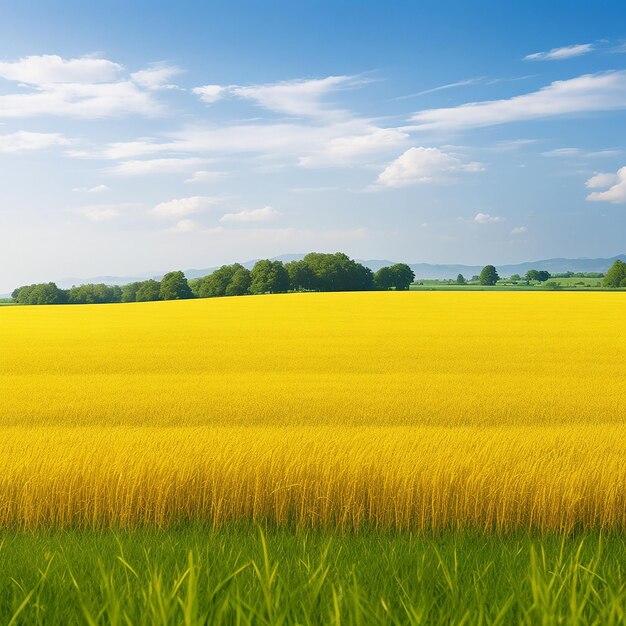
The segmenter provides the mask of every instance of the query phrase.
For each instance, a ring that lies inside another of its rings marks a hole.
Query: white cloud
[[[179,88],[175,85],[170,83],[170,79],[184,72],[180,68],[161,63],[154,63],[147,69],[135,72],[130,75],[132,80],[136,83],[150,90],[167,89],[174,89]]]
[[[194,232],[200,230],[201,228],[200,224],[196,220],[188,219],[178,220],[174,227],[167,229],[171,232],[183,233]]]
[[[511,234],[516,235],[523,234],[527,233],[528,230],[526,226],[517,226],[519,227],[515,227],[511,230]]]
[[[205,163],[205,159],[197,158],[165,158],[161,159],[133,160],[123,161],[105,170],[109,174],[124,176],[134,176],[164,174],[183,172]]]
[[[118,115],[138,114],[150,116],[161,114],[165,108],[154,99],[151,93],[165,72],[171,72],[173,68],[155,67],[134,73],[136,80],[123,78],[123,66],[106,59],[91,57],[83,57],[75,59],[64,59],[55,55],[28,56],[14,61],[0,62],[0,77],[19,83],[20,92],[0,94],[0,117],[13,117],[18,118],[42,115],[52,115],[83,118],[96,118]]]
[[[540,52],[527,55],[524,59],[527,60],[562,60],[580,56],[591,52],[594,48],[593,44],[589,43],[584,44],[576,44],[552,49],[548,51]]]
[[[504,218],[497,216],[492,216],[489,214],[478,212],[474,218],[474,222],[481,224],[494,223],[500,222],[504,220]]]
[[[274,112],[297,116],[318,117],[338,113],[328,108],[322,101],[323,97],[333,90],[354,80],[352,76],[330,76],[322,79],[281,81],[277,83],[243,87],[239,86],[231,87],[230,91],[238,97],[254,101],[259,105]]]
[[[79,187],[71,189],[73,192],[86,193],[102,193],[110,190],[109,186],[102,184],[91,187]]]
[[[227,173],[220,171],[214,171],[200,170],[202,171],[197,171],[190,177],[183,182],[188,183],[197,183],[212,182],[224,177]]]
[[[216,199],[204,196],[195,196],[183,198],[175,199],[158,204],[149,211],[152,215],[161,218],[176,218],[198,213],[210,206],[216,204]]]
[[[586,186],[591,189],[608,188],[603,191],[595,191],[589,194],[586,199],[590,201],[604,201],[618,204],[622,203],[626,203],[626,165],[618,170],[615,174],[609,173],[603,173],[595,175],[586,182]]]
[[[114,220],[122,214],[130,209],[136,209],[139,205],[135,203],[122,203],[118,204],[99,204],[82,207],[74,211],[89,220],[95,222],[102,222]]]
[[[519,121],[582,113],[620,109],[626,108],[626,70],[594,74],[590,74],[567,80],[556,81],[537,91],[507,99],[469,103],[454,107],[423,110],[414,114],[411,119],[418,124],[410,130],[457,129],[481,127]]]
[[[64,59],[57,55],[32,55],[13,61],[0,62],[0,77],[13,81],[34,85],[46,85],[62,83],[97,83],[115,81],[123,69],[121,65],[108,60],[89,56],[71,59]]]
[[[550,157],[577,158],[594,158],[615,157],[623,152],[620,150],[585,151],[579,148],[561,148],[541,153],[543,156]]]
[[[298,79],[273,83],[246,86],[234,85],[223,86],[219,85],[208,85],[197,87],[192,90],[206,103],[212,103],[228,95],[251,101],[268,110],[293,116],[316,117],[326,117],[330,115],[338,115],[346,112],[328,107],[323,100],[326,95],[342,86],[355,83],[355,76],[329,76],[321,79]]]
[[[262,208],[251,210],[245,210],[235,213],[226,213],[220,220],[220,222],[262,222],[274,220],[280,213],[275,209],[270,206],[267,206]]]
[[[226,94],[227,90],[225,87],[218,85],[204,85],[206,86],[197,87],[192,89],[192,92],[200,96],[200,98],[203,102],[211,104],[221,99]]]
[[[479,163],[473,162],[465,163],[455,156],[436,148],[414,147],[406,151],[383,170],[378,177],[377,185],[387,187],[402,187],[417,184],[440,183],[453,182],[455,174],[462,172],[473,172],[482,171],[483,167]]]
[[[43,133],[23,131],[19,131],[14,133],[4,135],[0,135],[0,153],[17,153],[43,150],[57,146],[69,145],[72,142],[59,133]]]

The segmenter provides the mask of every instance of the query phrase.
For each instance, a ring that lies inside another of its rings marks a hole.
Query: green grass
[[[430,537],[370,532],[344,536],[323,532],[299,534],[285,530],[231,527],[215,532],[203,525],[162,531],[148,529],[131,531],[77,531],[0,532],[0,624],[13,626],[19,624],[194,625],[198,624],[285,625],[465,624],[469,626],[485,624],[580,624],[615,625],[624,623],[626,600],[626,540],[619,536],[501,536],[470,533],[447,533]]]

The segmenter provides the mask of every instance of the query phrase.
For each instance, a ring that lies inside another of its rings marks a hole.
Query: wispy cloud
[[[572,79],[554,82],[540,90],[506,99],[468,103],[456,107],[429,109],[415,113],[411,120],[417,124],[411,130],[460,129],[482,127],[520,121],[626,108],[626,71],[622,70],[580,76]]]
[[[510,231],[512,235],[519,235],[524,234],[528,232],[528,228],[525,226],[518,226],[516,227],[515,227]]]
[[[45,150],[53,147],[70,145],[71,141],[59,133],[44,133],[23,131],[19,131],[11,134],[0,135],[0,153],[19,153]]]
[[[212,103],[228,95],[251,101],[264,108],[271,111],[292,116],[315,117],[325,117],[342,113],[326,103],[324,99],[330,92],[357,82],[356,77],[352,76],[330,76],[320,79],[298,79],[273,83],[246,86],[232,85],[225,86],[215,85],[206,85],[192,89],[204,102]]]
[[[110,191],[110,187],[104,184],[100,184],[95,186],[89,187],[77,187],[72,189],[73,192],[84,193],[88,193],[92,194],[101,193],[108,191]]]
[[[188,197],[175,199],[159,203],[148,212],[156,217],[169,219],[170,218],[176,218],[198,213],[218,202],[216,198],[201,196]]]
[[[270,206],[266,206],[262,208],[251,210],[244,210],[233,213],[227,213],[220,218],[220,222],[261,222],[272,221],[280,214],[277,210]]]
[[[591,158],[608,158],[618,156],[624,152],[621,150],[611,149],[595,151],[589,151],[578,148],[568,147],[551,150],[542,153],[542,156],[554,158],[574,158],[578,159]]]
[[[594,45],[590,43],[583,44],[576,44],[552,49],[548,51],[539,52],[527,55],[524,59],[533,61],[542,60],[564,60],[588,54],[594,50]]]
[[[207,161],[201,158],[191,157],[189,158],[171,158],[122,161],[116,165],[108,168],[105,171],[110,174],[122,176],[131,176],[152,175],[176,173],[188,171],[199,166]]]

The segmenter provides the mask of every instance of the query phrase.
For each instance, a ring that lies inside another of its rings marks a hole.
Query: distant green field
[[[425,279],[423,280],[417,279],[415,283],[410,286],[410,290],[419,291],[441,290],[444,291],[545,291],[551,289],[547,283],[557,283],[562,290],[573,291],[617,291],[614,289],[607,289],[602,286],[603,278],[552,278],[546,283],[535,283],[528,285],[524,282],[519,282],[515,284],[503,281],[494,286],[485,286],[481,285],[476,282],[469,282],[465,285],[461,285],[444,280]]]

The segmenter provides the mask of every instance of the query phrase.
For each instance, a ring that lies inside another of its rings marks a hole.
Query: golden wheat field
[[[626,528],[626,297],[619,293],[457,292],[387,292],[338,294],[300,294],[112,305],[12,307],[0,308],[0,526],[31,527],[47,524],[93,527],[159,525],[199,519],[216,525],[238,520],[267,521],[304,527],[435,529],[440,528],[519,529]]]

